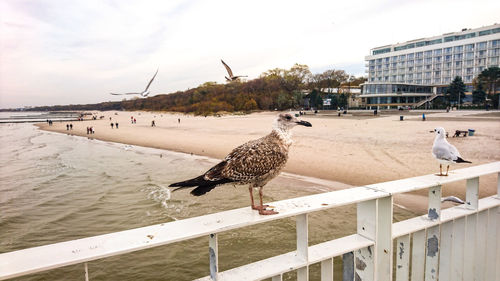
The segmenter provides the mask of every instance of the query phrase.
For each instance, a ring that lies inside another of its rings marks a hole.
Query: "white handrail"
[[[384,198],[390,198],[390,218],[392,222],[392,195],[407,192],[439,186],[447,183],[476,178],[483,175],[500,172],[500,162],[486,164],[467,168],[454,170],[446,177],[440,177],[433,175],[429,175],[369,185],[365,186],[274,202],[269,204],[275,207],[279,214],[268,216],[262,216],[248,207],[237,209],[171,222],[102,235],[21,250],[0,254],[0,280],[6,279],[74,264],[83,263],[90,261],[182,241],[252,225],[295,216],[306,215],[313,212],[355,203],[361,203],[366,206],[366,214],[369,215],[371,211],[370,202]],[[299,229],[307,229],[307,216],[304,216],[305,221],[297,225],[298,236],[304,237],[298,243],[298,253],[305,256],[305,263],[298,263],[305,267],[312,262],[306,253],[311,251],[311,247],[307,248],[307,232],[299,232]],[[411,230],[394,227],[393,231],[388,233],[390,239],[428,227],[437,222],[425,221],[426,225]],[[359,248],[368,247],[372,243],[368,243],[361,237],[377,240],[359,229],[358,236],[351,238],[359,242]],[[490,208],[500,205],[500,200],[488,199],[485,204]],[[377,203],[377,213],[379,210],[379,203]],[[217,244],[216,239],[210,243]],[[358,205],[358,221],[360,210]],[[215,279],[218,273],[211,278]],[[354,251],[356,247],[348,250]]]

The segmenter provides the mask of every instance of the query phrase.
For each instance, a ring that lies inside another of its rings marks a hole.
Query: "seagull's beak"
[[[311,123],[310,123],[306,121],[300,120],[302,121],[295,122],[299,125],[302,125],[308,127],[312,127]]]
[[[432,130],[428,132],[433,133],[436,131]]]

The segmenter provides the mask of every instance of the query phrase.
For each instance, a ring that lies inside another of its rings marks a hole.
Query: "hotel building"
[[[370,55],[365,57],[368,75],[368,80],[363,86],[362,94],[358,97],[366,99],[366,108],[397,108],[401,106],[418,107],[445,93],[447,87],[456,76],[460,76],[466,85],[468,93],[472,91],[472,82],[486,67],[499,66],[500,48],[500,24],[473,29],[464,29],[459,32],[448,33],[438,36],[413,40],[406,42],[374,48],[370,50]]]

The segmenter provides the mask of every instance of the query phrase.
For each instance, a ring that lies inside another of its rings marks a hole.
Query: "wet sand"
[[[450,172],[457,168],[483,164],[500,160],[500,116],[482,111],[453,111],[448,113],[441,111],[426,111],[427,121],[421,121],[421,111],[390,112],[377,117],[369,117],[369,111],[353,113],[343,117],[336,116],[336,112],[321,112],[317,115],[305,115],[300,118],[310,121],[314,127],[308,128],[300,126],[293,129],[293,142],[285,172],[344,183],[333,189],[339,189],[435,173],[439,171],[439,164],[433,159],[430,151],[435,136],[428,132],[439,126],[444,128],[452,135],[455,130],[475,129],[475,136],[465,138],[449,138],[448,141],[457,147],[463,158],[474,163],[452,166]],[[247,141],[261,137],[270,132],[276,112],[265,112],[246,115],[230,115],[219,117],[196,117],[187,115],[155,112],[93,112],[98,116],[105,116],[100,120],[87,120],[80,122],[73,122],[73,131],[66,131],[67,122],[57,123],[50,127],[46,124],[38,124],[40,128],[45,130],[76,135],[114,142],[158,148],[206,156],[221,159],[235,147]],[[426,190],[411,194],[406,194],[396,197],[396,203],[406,208],[419,212],[425,211],[427,206]],[[481,177],[480,184],[480,198],[496,193],[496,175]],[[465,198],[465,181],[444,186],[443,195],[454,195]],[[96,134],[86,135],[86,126],[94,127]],[[110,122],[119,122],[119,129],[111,128]],[[138,121],[135,125],[131,123],[131,115]],[[404,121],[399,121],[399,115],[404,115]],[[151,126],[151,120],[155,120],[156,127]]]

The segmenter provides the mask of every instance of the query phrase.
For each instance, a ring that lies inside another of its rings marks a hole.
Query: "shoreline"
[[[464,159],[471,160],[473,164],[450,166],[450,173],[455,168],[471,166],[500,160],[500,117],[490,117],[487,122],[480,116],[485,112],[459,112],[450,114],[434,112],[428,114],[433,117],[439,117],[437,121],[416,122],[421,115],[410,114],[404,117],[410,122],[400,122],[398,114],[381,117],[357,119],[326,116],[300,116],[313,124],[313,128],[294,128],[293,133],[294,143],[291,148],[287,165],[283,172],[316,179],[336,182],[345,184],[345,188],[394,180],[434,173],[438,172],[439,166],[432,157],[430,151],[434,137],[428,132],[435,127],[441,126],[451,131],[451,127],[476,128],[476,136],[466,138],[448,138],[449,142],[457,146]],[[270,132],[276,112],[264,112],[247,115],[232,115],[220,117],[197,117],[178,114],[149,112],[113,112],[97,112],[106,117],[102,120],[90,120],[71,122],[75,128],[71,131],[66,130],[66,122],[56,122],[52,127],[45,123],[33,125],[43,130],[91,138],[109,142],[148,147],[218,159],[225,157],[232,149],[245,142],[265,135]],[[427,207],[427,192],[423,191],[396,197],[395,203],[414,211],[423,212]],[[480,197],[488,196],[496,192],[495,176],[481,178]],[[443,196],[453,195],[461,197],[465,196],[465,184],[450,184],[443,187]],[[86,126],[93,126],[97,132],[92,135],[86,135]],[[111,129],[110,122],[119,122],[119,129]],[[131,124],[130,119],[131,115],[138,120],[136,124]],[[155,120],[156,127],[151,127],[151,120]]]

